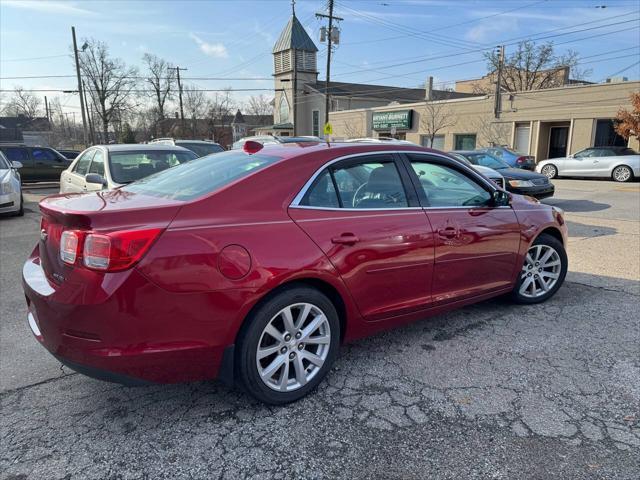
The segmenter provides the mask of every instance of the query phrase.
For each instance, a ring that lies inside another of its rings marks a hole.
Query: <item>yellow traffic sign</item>
[[[331,123],[327,122],[324,126],[323,132],[324,130],[324,135],[332,135],[333,133],[333,131]]]

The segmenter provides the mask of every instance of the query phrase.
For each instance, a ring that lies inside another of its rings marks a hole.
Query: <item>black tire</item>
[[[518,272],[518,279],[511,293],[511,298],[515,303],[524,304],[535,304],[543,302],[549,299],[557,292],[564,282],[568,268],[568,258],[563,243],[555,237],[545,233],[541,233],[532,243],[530,248],[539,245],[546,245],[551,247],[557,252],[561,262],[559,276],[555,284],[549,291],[542,295],[534,298],[526,296],[520,293],[520,288],[524,280],[520,272]]]
[[[15,213],[15,216],[24,216],[24,202],[22,194],[20,196],[20,206],[19,210]]]
[[[556,166],[552,164],[545,164],[541,169],[541,173],[548,177],[546,178],[552,179],[556,178],[558,174],[558,171]],[[549,173],[545,173],[545,169],[547,172]]]
[[[619,182],[628,182],[633,181],[634,176],[631,168],[625,165],[620,165],[613,169],[611,177],[614,181]]]
[[[274,405],[281,405],[295,401],[303,397],[316,388],[329,371],[338,354],[340,339],[340,324],[337,312],[334,305],[326,296],[316,289],[305,286],[292,286],[281,291],[257,307],[247,318],[238,339],[235,362],[236,377],[247,392],[261,402]],[[330,330],[330,341],[327,357],[317,373],[304,385],[295,390],[282,392],[273,389],[266,385],[260,377],[256,363],[258,344],[266,326],[283,308],[299,303],[309,303],[319,308],[327,318]]]

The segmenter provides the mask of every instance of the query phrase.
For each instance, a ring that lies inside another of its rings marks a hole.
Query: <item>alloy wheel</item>
[[[521,272],[521,284],[518,292],[523,296],[529,298],[538,298],[548,293],[556,284],[560,276],[562,266],[560,257],[557,251],[549,245],[539,244],[531,247],[528,251]]]
[[[622,166],[618,166],[620,167],[615,168],[613,172],[613,179],[619,182],[624,182],[628,181],[631,177],[632,174],[630,169],[628,167]]]
[[[554,178],[556,175],[556,168],[552,165],[546,165],[542,168],[541,173],[550,179]]]
[[[331,342],[331,332],[329,322],[323,311],[315,305],[308,303],[297,303],[285,307],[272,317],[263,330],[259,340],[256,355],[256,364],[261,381],[274,391],[289,392],[299,389],[305,385],[320,371],[328,356]]]

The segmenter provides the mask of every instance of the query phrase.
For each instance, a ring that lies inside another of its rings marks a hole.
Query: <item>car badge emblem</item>
[[[46,241],[48,236],[48,235],[45,229],[41,229],[40,233],[40,237],[42,241]]]

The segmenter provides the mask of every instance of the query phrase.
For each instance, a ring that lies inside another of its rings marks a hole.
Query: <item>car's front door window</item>
[[[89,166],[88,173],[95,173],[101,176],[104,176],[104,156],[102,151],[97,150],[91,161],[90,168]]]
[[[92,159],[96,151],[97,150],[90,150],[81,155],[81,156],[78,160],[73,168],[73,172],[84,177],[88,172],[89,167]]]
[[[484,188],[462,173],[445,165],[419,160],[412,160],[411,165],[419,180],[429,207],[470,207],[489,206],[491,199],[491,194]]]

